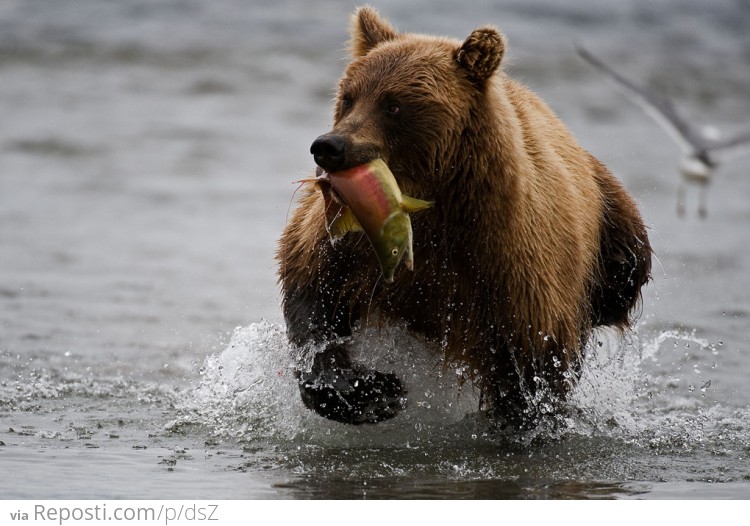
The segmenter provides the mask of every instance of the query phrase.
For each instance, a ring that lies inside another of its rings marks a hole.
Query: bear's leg
[[[518,429],[524,429],[533,427],[533,422],[528,422],[529,418],[530,408],[527,399],[521,391],[522,387],[518,384],[510,387],[500,384],[496,384],[491,395],[492,399],[488,401],[487,405],[489,410],[489,414],[495,423],[504,428],[508,426]]]
[[[345,348],[335,345],[315,354],[311,371],[297,371],[301,396],[306,407],[329,419],[350,424],[374,423],[394,417],[405,404],[404,393],[400,380],[393,374],[371,370],[352,364]]]
[[[301,353],[298,367],[295,373],[299,383],[301,397],[306,407],[331,420],[351,424],[374,423],[394,417],[405,405],[405,391],[400,381],[394,374],[375,371],[352,363],[347,349],[340,339],[351,335],[348,313],[337,312],[336,302],[313,292],[313,287],[285,294],[284,303],[284,313],[290,341],[297,346]]]
[[[563,366],[563,360],[555,357],[564,357],[567,353],[558,348],[548,347],[549,359],[543,360],[518,361],[515,353],[509,351],[497,354],[494,364],[494,374],[487,375],[488,382],[483,386],[484,396],[484,406],[497,425],[522,430],[535,429],[542,425],[550,429],[560,424],[567,410],[565,401],[575,378],[580,375],[580,359],[578,355]]]
[[[598,281],[592,292],[591,298],[592,308],[592,326],[610,325],[624,329],[630,327],[630,314],[637,304],[641,296],[641,289],[651,278],[651,256],[652,252],[647,232],[635,203],[616,179],[603,169],[600,173],[600,185],[604,198],[604,214],[601,233]]]

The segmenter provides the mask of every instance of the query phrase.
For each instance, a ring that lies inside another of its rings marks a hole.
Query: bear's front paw
[[[302,399],[306,407],[331,420],[349,424],[374,423],[394,417],[402,409],[406,406],[405,390],[400,380],[392,373],[383,373],[373,370],[351,369],[334,369],[315,377],[311,375],[300,375],[299,384]]]

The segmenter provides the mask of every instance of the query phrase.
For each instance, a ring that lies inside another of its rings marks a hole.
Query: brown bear
[[[351,232],[332,246],[327,235],[323,196],[311,185],[282,233],[277,254],[288,338],[295,348],[300,391],[305,405],[328,419],[354,424],[376,422],[395,416],[409,401],[398,371],[373,371],[353,362],[346,345],[364,323],[400,323],[423,338],[436,352],[436,363],[459,364],[481,394],[481,407],[502,422],[531,425],[538,420],[538,401],[562,401],[578,377],[584,349],[595,326],[631,327],[630,313],[639,300],[641,287],[651,278],[651,248],[644,224],[633,200],[603,164],[578,145],[565,126],[538,97],[500,70],[506,41],[494,27],[481,27],[463,41],[399,32],[367,6],[351,17],[351,60],[338,86],[332,130],[313,141],[311,152],[320,170],[332,173],[383,158],[406,195],[435,202],[433,207],[412,216],[414,271],[399,266],[392,284],[385,283],[367,237]]]

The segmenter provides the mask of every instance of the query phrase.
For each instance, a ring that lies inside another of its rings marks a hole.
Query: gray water
[[[353,428],[323,420],[302,408],[291,374],[272,256],[292,202],[293,182],[311,171],[309,143],[329,127],[334,87],[345,63],[344,41],[352,2],[148,0],[4,0],[0,5],[0,477],[1,498],[750,498],[750,344],[750,182],[748,157],[723,165],[710,193],[708,219],[697,218],[693,192],[684,220],[675,215],[678,149],[663,132],[575,56],[571,43],[577,39],[628,75],[672,97],[688,117],[731,133],[750,126],[750,2],[738,0],[627,1],[373,2],[398,28],[461,37],[483,23],[497,24],[510,39],[507,69],[546,99],[586,148],[605,161],[639,201],[656,253],[654,282],[647,288],[636,333],[623,340],[604,331],[592,343],[590,358],[562,428],[518,434],[488,433],[470,388],[457,397],[451,376],[407,375],[411,407],[390,423]],[[419,342],[395,328],[371,334],[360,350],[363,358],[386,364],[405,359],[413,371],[434,371]]]

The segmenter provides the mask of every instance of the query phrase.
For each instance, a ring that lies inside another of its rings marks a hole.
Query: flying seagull
[[[685,183],[699,185],[699,215],[704,218],[707,213],[707,190],[713,175],[720,163],[734,156],[750,152],[750,130],[730,138],[720,140],[693,126],[680,115],[670,100],[636,85],[620,75],[577,43],[576,50],[582,58],[606,74],[621,91],[667,131],[683,150],[683,156],[679,166],[683,181],[678,188],[677,201],[677,211],[680,216],[684,215]]]

